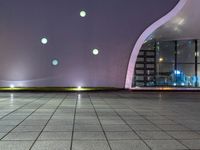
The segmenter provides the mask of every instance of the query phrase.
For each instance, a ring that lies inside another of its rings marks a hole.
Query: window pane
[[[196,80],[195,73],[195,64],[178,64],[177,66],[177,70],[180,71],[180,74],[177,74],[177,80],[176,78],[177,82],[176,80],[177,85],[182,86],[190,86],[194,87],[195,85]]]
[[[175,42],[171,41],[170,42],[166,41],[162,42],[157,42],[157,62],[163,62],[174,63],[175,59]]]
[[[188,76],[192,76],[195,75],[195,64],[177,64],[177,69],[184,73],[184,74]]]
[[[195,61],[195,42],[190,40],[188,41],[180,41],[178,42],[177,55],[177,62],[180,63],[194,63]]]
[[[200,64],[197,64],[197,69],[198,67],[197,73],[197,77],[198,87],[200,87]]]
[[[156,79],[157,81],[157,85],[162,86],[171,86],[173,85],[173,81],[172,76],[171,76],[174,70],[174,64],[170,63],[158,63],[157,66],[157,75]]]
[[[169,73],[173,72],[174,68],[174,64],[172,63],[158,63],[157,66],[157,70],[158,74]]]
[[[144,64],[136,64],[136,68],[144,68]]]
[[[199,53],[195,54],[195,40],[183,40],[177,42],[177,55],[175,55],[175,41],[163,41],[157,42],[156,47],[156,54],[155,56],[155,51],[153,52],[154,47],[155,43],[153,42],[149,43],[145,43],[143,46],[143,51],[140,52],[140,56],[137,60],[138,61],[135,70],[136,68],[135,73],[136,73],[134,79],[139,81],[133,85],[142,86],[164,86],[187,87],[196,87],[196,82],[199,88],[200,86],[200,40],[198,40],[198,52]],[[195,56],[198,56],[198,77],[195,76]],[[175,71],[175,56],[177,56],[177,68]],[[144,55],[141,54],[142,52]],[[156,64],[155,62],[156,59]],[[155,81],[156,78],[156,83]]]
[[[144,44],[143,43],[141,50],[154,50],[155,42],[148,42]]]
[[[200,40],[198,40],[198,51],[197,55],[198,59],[198,63],[200,63]]]

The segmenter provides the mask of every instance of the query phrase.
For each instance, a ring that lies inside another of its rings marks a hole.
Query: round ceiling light
[[[59,65],[59,61],[57,59],[53,59],[52,62],[53,67],[54,66],[58,66]]]
[[[98,55],[99,54],[99,50],[97,49],[93,49],[92,53],[94,54],[92,55]]]
[[[81,11],[80,14],[81,17],[86,17],[87,13],[85,11]]]
[[[42,38],[41,41],[42,44],[47,44],[48,43],[48,39],[46,38]]]

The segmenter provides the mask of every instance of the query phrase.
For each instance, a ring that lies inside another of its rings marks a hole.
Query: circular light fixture
[[[48,43],[48,39],[46,38],[42,38],[41,41],[42,44],[47,44]]]
[[[58,66],[59,65],[59,61],[57,59],[53,59],[52,62],[53,67],[54,66]]]
[[[86,17],[87,13],[85,11],[81,11],[80,14],[81,17]]]
[[[98,55],[99,54],[99,50],[97,49],[93,49],[92,53],[93,51],[93,55]]]

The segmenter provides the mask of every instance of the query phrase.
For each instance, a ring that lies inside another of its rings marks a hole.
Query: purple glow
[[[1,53],[0,58],[0,86],[9,86],[11,84],[18,86],[32,87],[37,86],[55,86],[76,87],[80,85],[84,87],[118,87],[123,88],[125,83],[125,79],[130,55],[134,45],[141,34],[148,26],[171,10],[179,0],[166,0],[168,1],[153,0],[149,1],[145,0],[128,0],[124,1],[120,0],[98,1],[82,0],[73,1],[67,0],[61,0],[57,1],[53,0],[23,0],[17,1],[6,0],[1,2],[0,9],[0,49]],[[99,53],[98,57],[94,57],[91,53],[92,48],[99,48]],[[85,18],[81,18],[79,14],[81,10],[85,10],[89,15]],[[52,66],[51,62],[54,58],[58,59],[60,63],[57,67]],[[48,44],[44,45],[40,42],[43,37],[48,38]]]

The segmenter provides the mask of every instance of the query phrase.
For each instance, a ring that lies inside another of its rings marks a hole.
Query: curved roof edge
[[[176,6],[167,14],[163,17],[148,27],[141,35],[137,41],[132,51],[129,62],[126,76],[125,87],[126,89],[130,89],[132,86],[133,76],[134,72],[135,64],[139,51],[141,48],[144,42],[148,37],[151,34],[157,29],[161,26],[168,22],[169,21],[179,13],[186,4],[189,1],[187,0],[180,0]]]

